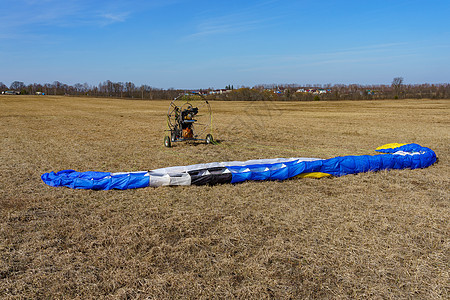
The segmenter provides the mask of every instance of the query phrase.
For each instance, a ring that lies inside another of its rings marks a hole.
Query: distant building
[[[18,91],[3,91],[2,94],[9,95],[20,95],[20,92]]]
[[[298,93],[303,93],[320,94],[326,94],[331,92],[331,89],[307,89],[301,88],[296,91]]]
[[[233,90],[223,89],[219,89],[217,90],[213,90],[208,93],[211,95],[223,94],[231,92]]]

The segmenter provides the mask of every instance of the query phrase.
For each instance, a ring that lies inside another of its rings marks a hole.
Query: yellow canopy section
[[[296,176],[296,177],[301,178],[317,178],[328,177],[332,176],[331,174],[319,172],[313,172],[309,173],[303,173]]]
[[[406,145],[408,144],[404,143],[402,144],[398,143],[388,143],[390,144],[386,144],[377,148],[376,149],[376,150],[391,149],[392,149]]]

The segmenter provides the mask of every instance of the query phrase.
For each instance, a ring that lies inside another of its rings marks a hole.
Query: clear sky
[[[406,83],[450,83],[450,0],[355,0],[241,1],[150,0],[146,1],[86,0],[0,0],[0,81],[7,85],[16,80],[31,83],[50,83],[58,81],[68,84],[82,83],[97,84],[104,81],[131,81],[138,85],[145,84],[160,88],[223,88],[227,85],[242,86],[277,83],[316,84],[381,84],[390,83],[394,77],[404,77]]]

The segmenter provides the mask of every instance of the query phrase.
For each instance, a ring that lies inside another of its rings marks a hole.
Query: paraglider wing
[[[340,176],[364,172],[394,169],[410,169],[425,168],[435,163],[437,158],[434,150],[415,144],[387,144],[376,149],[376,151],[383,154],[377,155],[345,156],[327,159],[309,158],[287,158],[265,159],[245,161],[219,162],[163,168],[149,171],[116,173],[102,172],[77,172],[73,170],[45,173],[41,177],[44,182],[51,186],[64,186],[76,189],[108,190],[113,189],[130,189],[146,187],[155,187],[171,185],[208,185],[228,183],[237,183],[247,181],[274,180],[284,180],[295,177],[309,177],[318,178],[326,176]]]

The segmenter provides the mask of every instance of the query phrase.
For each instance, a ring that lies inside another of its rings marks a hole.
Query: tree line
[[[267,84],[250,87],[243,86],[236,88],[230,85],[220,92],[209,89],[196,90],[210,100],[225,100],[234,101],[238,100],[257,101],[271,100],[288,101],[340,100],[363,100],[420,98],[445,99],[450,98],[450,84],[403,84],[403,78],[395,77],[391,84],[382,85],[332,84],[299,85],[295,84]],[[131,82],[113,82],[108,80],[97,85],[82,84],[78,83],[71,85],[65,84],[58,81],[43,84],[35,83],[27,85],[19,81],[15,81],[8,87],[0,81],[0,91],[13,90],[24,94],[33,95],[39,92],[48,95],[84,96],[151,100],[158,99],[173,99],[179,95],[191,91],[178,89],[165,89],[155,88],[145,84],[138,86]]]

